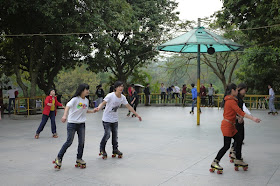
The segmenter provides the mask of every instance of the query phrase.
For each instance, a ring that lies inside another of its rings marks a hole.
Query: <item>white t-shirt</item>
[[[7,93],[10,99],[11,98],[15,98],[15,91],[19,90],[17,89],[11,89],[7,91]]]
[[[70,107],[68,117],[68,122],[71,123],[84,123],[86,120],[86,113],[88,109],[89,104],[89,100],[87,98],[83,99],[80,97],[74,97],[68,102],[66,106]]]
[[[109,122],[111,123],[118,122],[118,113],[117,111],[119,107],[121,104],[126,105],[128,104],[126,97],[122,94],[121,93],[121,98],[118,98],[115,93],[116,92],[114,92],[107,94],[107,95],[104,99],[104,101],[108,102],[106,104],[105,111],[104,111],[102,120],[105,122]]]
[[[173,89],[173,92],[176,93],[180,93],[180,88],[177,86],[176,85]]]

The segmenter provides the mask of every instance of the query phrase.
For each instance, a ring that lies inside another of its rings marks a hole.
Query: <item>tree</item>
[[[94,45],[95,53],[93,58],[88,57],[87,60],[91,70],[95,72],[99,72],[101,71],[105,72],[110,71],[117,79],[126,83],[129,76],[133,74],[137,68],[142,67],[152,61],[152,60],[158,53],[157,51],[153,50],[154,46],[158,43],[164,30],[166,29],[168,25],[173,24],[178,19],[176,13],[172,13],[178,4],[171,0],[164,0],[160,1],[154,0],[113,0],[111,1],[105,1],[104,5],[100,10],[104,23],[102,27],[104,31],[97,36]]]
[[[79,84],[84,83],[88,84],[90,88],[90,94],[94,94],[96,89],[96,87],[100,82],[100,78],[94,73],[86,70],[87,66],[85,65],[81,65],[83,66],[76,66],[73,70],[59,71],[61,72],[57,75],[57,79],[55,82],[57,90],[60,94],[66,94],[72,96],[73,96]]]
[[[8,1],[0,0],[1,5],[0,22],[1,33],[5,35],[20,35],[13,37],[2,37],[0,52],[1,60],[1,65],[10,70],[4,73],[14,73],[17,78],[17,82],[23,91],[25,97],[32,97],[36,96],[36,89],[37,85],[46,92],[50,87],[54,86],[54,78],[62,68],[72,68],[76,63],[81,61],[82,57],[88,55],[91,51],[91,36],[87,34],[69,35],[55,35],[56,34],[77,32],[82,33],[96,30],[100,18],[97,13],[96,6],[101,1],[89,1],[91,0],[77,1],[49,0],[43,1],[29,1],[25,0],[13,1]],[[31,87],[26,86],[23,82],[23,77],[31,82]],[[24,72],[27,72],[26,76],[20,75]],[[54,34],[54,35],[43,35],[45,34]],[[31,35],[35,33],[38,35]]]
[[[267,93],[267,83],[273,83],[276,91],[278,90],[280,75],[275,69],[279,69],[279,62],[280,40],[279,34],[280,28],[279,24],[280,18],[280,5],[279,0],[268,0],[264,1],[260,0],[255,1],[237,0],[225,0],[224,3],[223,10],[217,13],[218,21],[219,25],[224,28],[235,26],[235,28],[240,29],[246,37],[245,43],[247,47],[242,58],[243,64],[237,74],[240,79],[248,84],[250,88],[254,88],[256,93]]]

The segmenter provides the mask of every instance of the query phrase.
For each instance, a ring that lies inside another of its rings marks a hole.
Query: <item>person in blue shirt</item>
[[[193,86],[195,86],[194,83],[191,84],[192,90],[191,89],[192,95],[192,111],[191,109],[190,114],[194,114],[194,109],[195,105],[197,102],[197,89]],[[201,109],[200,112],[201,114]]]

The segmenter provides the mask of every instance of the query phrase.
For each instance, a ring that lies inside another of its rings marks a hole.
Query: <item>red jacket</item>
[[[242,111],[238,105],[237,100],[238,99],[230,95],[229,95],[225,97],[224,114],[223,113],[224,118],[223,122],[222,120],[221,128],[223,135],[223,136],[232,137],[237,133],[237,130],[235,126],[236,120],[236,116],[237,114],[243,117],[244,117],[245,113]]]
[[[49,116],[50,112],[51,106],[46,105],[49,103],[52,103],[52,96],[47,96],[44,103],[45,103],[45,108],[44,106],[43,114]],[[54,97],[55,99],[55,116],[57,111],[57,109],[56,111],[57,106],[61,106],[63,105],[59,102],[58,101],[56,97]]]

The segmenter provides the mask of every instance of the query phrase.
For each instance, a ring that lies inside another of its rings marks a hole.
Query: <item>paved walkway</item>
[[[54,170],[52,162],[66,139],[66,124],[61,123],[62,110],[59,110],[57,118],[57,130],[60,138],[55,139],[51,138],[50,121],[46,126],[39,139],[34,139],[35,132],[40,122],[40,118],[31,120],[12,120],[6,116],[0,122],[0,181],[0,185],[154,185],[167,185],[253,185],[280,185],[280,116],[267,115],[267,110],[253,110],[252,114],[262,119],[262,124],[257,124],[246,119],[245,135],[245,144],[243,148],[243,157],[249,165],[249,170],[236,172],[233,166],[229,161],[228,152],[221,161],[224,171],[222,175],[209,172],[210,164],[223,144],[223,139],[220,128],[223,111],[215,108],[202,108],[201,125],[196,126],[196,116],[188,113],[191,108],[173,107],[140,107],[137,112],[144,118],[141,123],[136,118],[126,117],[127,110],[123,107],[119,111],[119,148],[125,155],[122,159],[108,157],[107,161],[98,156],[99,143],[103,135],[103,129],[101,121],[102,112],[95,114],[89,114],[86,126],[86,144],[83,158],[87,163],[87,169],[79,169],[74,167],[77,147],[77,135],[72,145],[65,154],[62,167],[59,171]],[[109,139],[106,150],[111,154],[111,143]]]

